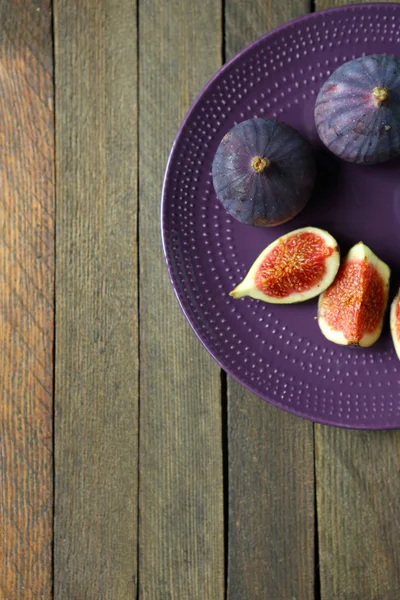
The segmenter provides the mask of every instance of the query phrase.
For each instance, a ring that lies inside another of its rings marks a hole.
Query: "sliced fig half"
[[[400,290],[391,304],[390,315],[390,327],[395,350],[399,359],[400,359]]]
[[[351,248],[344,260],[332,285],[321,295],[319,300],[318,321],[321,331],[328,340],[341,345],[353,345],[368,347],[375,343],[381,335],[385,311],[387,306],[390,274],[390,268],[382,261],[364,244],[360,242]]]
[[[306,227],[291,232],[279,238],[268,246],[259,256],[253,264],[245,278],[230,294],[235,298],[247,296],[271,303],[287,304],[301,302],[317,296],[331,284],[337,273],[340,262],[340,255],[336,240],[326,231],[318,228]]]

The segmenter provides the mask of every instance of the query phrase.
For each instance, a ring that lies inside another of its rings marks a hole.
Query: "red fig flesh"
[[[343,345],[371,346],[380,336],[382,330],[384,314],[387,306],[389,285],[390,271],[389,267],[382,261],[366,246],[361,242],[351,248],[345,259],[334,282],[320,297],[318,319],[320,328],[325,337],[332,342]]]
[[[334,279],[339,267],[340,258],[337,242],[328,232],[314,227],[306,227],[287,234],[279,238],[267,247],[259,256],[253,264],[245,278],[229,295],[238,298],[247,296],[267,302],[285,304],[305,301],[318,295],[328,287]]]

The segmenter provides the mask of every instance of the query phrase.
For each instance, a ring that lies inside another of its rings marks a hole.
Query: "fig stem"
[[[255,156],[252,160],[252,166],[254,170],[258,173],[262,172],[263,171],[269,167],[270,163],[269,159],[267,158],[262,158],[259,156]]]
[[[387,88],[378,87],[374,87],[372,91],[376,105],[379,106],[383,103],[387,101],[389,97],[389,92]]]

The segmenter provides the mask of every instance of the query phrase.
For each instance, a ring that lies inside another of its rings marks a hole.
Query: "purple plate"
[[[162,237],[169,273],[181,307],[199,339],[223,369],[251,391],[280,408],[313,421],[349,428],[372,429],[400,428],[400,365],[392,344],[387,317],[384,331],[378,343],[368,350],[335,346],[323,337],[316,322],[317,300],[291,306],[270,305],[250,299],[235,300],[227,295],[247,272],[253,261],[270,242],[288,231],[308,225],[325,228],[337,238],[343,252],[361,239],[392,268],[391,299],[400,282],[400,160],[396,159],[378,166],[358,166],[339,161],[322,147],[315,129],[313,111],[317,93],[329,74],[342,63],[365,54],[390,53],[400,56],[400,4],[367,4],[335,9],[307,15],[267,34],[239,53],[212,78],[194,103],[181,126],[169,157],[162,195]],[[224,211],[214,193],[211,175],[212,160],[220,140],[235,123],[254,117],[277,117],[298,129],[314,146],[319,166],[320,179],[312,199],[300,215],[283,226],[267,229],[241,225]]]

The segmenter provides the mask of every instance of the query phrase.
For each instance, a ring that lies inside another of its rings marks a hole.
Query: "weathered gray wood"
[[[399,472],[400,468],[400,432],[364,432],[346,431],[315,425],[317,499],[321,592],[321,600],[359,600],[397,600],[400,596],[400,575],[399,566],[400,544],[398,535],[400,518],[398,503],[400,492]],[[347,1],[316,0],[316,9],[322,9],[352,3]]]
[[[239,600],[243,598],[262,599],[314,598],[314,475],[312,426],[269,405],[251,395],[235,382],[230,381],[228,409],[229,417],[229,539],[228,570],[228,600]]]
[[[303,15],[309,12],[310,6],[310,2],[303,0],[286,0],[288,1],[271,0],[267,2],[263,2],[251,0],[244,1],[238,0],[225,0],[226,59],[230,58],[244,47],[265,33],[295,18]]]
[[[313,428],[312,424],[292,417],[259,400],[228,378],[228,403],[229,511],[228,600],[272,598],[276,600],[314,599],[314,493]],[[226,55],[228,59],[243,47],[267,31],[308,11],[310,2],[241,2],[237,0],[226,0]]]
[[[0,320],[0,598],[5,600],[50,598],[52,581],[51,554],[53,494],[52,461],[54,269],[54,138],[53,133],[54,103],[50,0],[41,2],[0,0]]]
[[[55,0],[57,220],[56,289],[56,320],[55,461],[56,475],[54,568],[55,572],[55,599],[60,600],[123,600],[136,597],[138,393],[137,247],[137,171],[137,98],[136,5],[129,0]]]
[[[400,544],[399,538],[400,514],[398,499],[400,495],[400,432],[365,432],[347,431],[321,426],[316,426],[316,464],[321,594],[322,600],[334,598],[340,600],[397,600],[400,596],[400,577],[399,566]]]
[[[171,0],[140,0],[140,31],[140,194],[140,330],[141,334],[140,371],[141,393],[140,417],[140,598],[147,600],[223,600],[224,594],[223,490],[222,469],[220,370],[199,343],[182,315],[169,283],[160,245],[159,208],[162,178],[169,150],[179,125],[190,103],[219,66],[221,58],[221,5],[213,0]]]

